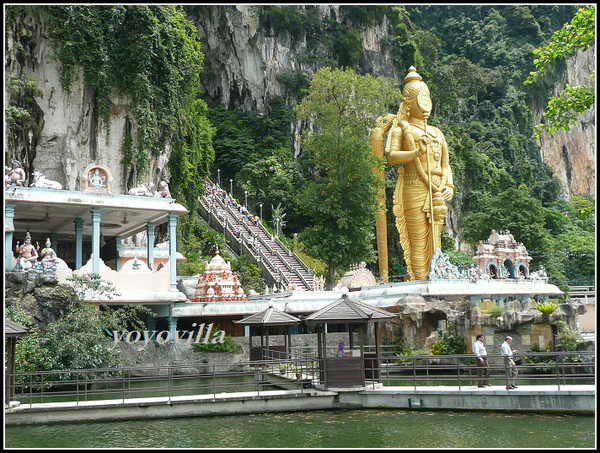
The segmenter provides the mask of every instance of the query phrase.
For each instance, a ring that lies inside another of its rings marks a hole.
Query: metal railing
[[[74,402],[78,405],[85,401],[114,399],[124,401],[133,398],[163,397],[169,401],[176,396],[206,395],[216,399],[217,394],[240,392],[262,392],[275,389],[296,389],[304,392],[306,388],[322,386],[327,380],[323,360],[318,359],[315,347],[293,347],[289,353],[270,349],[263,351],[263,359],[256,361],[209,363],[191,363],[179,365],[31,372],[6,375],[5,384],[9,386],[10,400],[18,400],[22,405],[49,402]],[[404,386],[457,386],[459,390],[466,386],[477,386],[477,368],[474,355],[430,355],[410,356],[398,355],[381,347],[379,357],[373,354],[370,347],[365,347],[365,385]],[[557,385],[558,389],[567,384],[595,384],[595,351],[566,352],[527,353],[522,356],[524,362],[518,369],[517,383],[524,385]],[[508,372],[503,356],[488,354],[488,361],[491,369],[490,384],[508,386]],[[339,357],[338,347],[328,347],[326,357]],[[356,357],[356,352],[344,350],[345,356]]]
[[[166,398],[170,403],[172,398],[179,396],[205,395],[215,398],[222,393],[255,392],[259,395],[266,390],[283,389],[298,389],[303,390],[313,385],[306,385],[296,377],[295,370],[302,370],[305,375],[315,366],[306,360],[295,360],[288,373],[283,374],[281,364],[288,362],[278,359],[267,359],[259,361],[200,363],[180,365],[93,369],[77,369],[6,374],[6,383],[9,387],[11,401],[16,400],[23,404],[29,404],[53,402],[75,402],[77,406],[82,402],[96,400],[126,400],[134,398]]]
[[[473,354],[447,355],[421,355],[417,356],[387,355],[384,347],[378,357],[365,357],[365,373],[371,377],[370,384],[377,382],[387,386],[399,385],[426,386],[441,385],[458,386],[459,390],[464,386],[477,386],[478,382],[476,358]],[[533,385],[557,385],[558,391],[562,385],[583,383],[588,384],[595,382],[595,351],[564,351],[539,353],[528,352],[519,355],[524,362],[516,368],[518,373],[515,379],[516,384]],[[490,370],[489,382],[494,385],[502,385],[509,389],[509,367],[504,356],[497,354],[488,354],[487,359]],[[366,351],[373,350],[368,347]]]

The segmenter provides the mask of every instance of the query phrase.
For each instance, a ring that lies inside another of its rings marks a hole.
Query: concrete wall
[[[144,419],[239,414],[340,409],[386,408],[436,410],[530,411],[539,412],[576,412],[593,413],[595,409],[595,393],[593,385],[588,390],[532,390],[509,393],[505,389],[492,390],[464,389],[460,391],[428,389],[420,391],[409,388],[392,388],[376,390],[364,390],[326,391],[308,390],[301,392],[261,392],[261,395],[241,396],[217,394],[215,399],[211,395],[184,397],[141,398],[133,400],[123,400],[81,402],[76,407],[71,403],[56,403],[38,404],[33,407],[25,405],[5,410],[5,426],[51,423],[66,423],[117,420]]]

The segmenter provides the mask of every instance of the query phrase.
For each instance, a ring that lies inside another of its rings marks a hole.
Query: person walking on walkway
[[[513,354],[517,354],[518,350],[512,350],[511,345],[513,340],[511,336],[507,336],[504,342],[501,347],[501,352],[504,357],[506,370],[507,374],[508,390],[512,389],[517,388],[516,382],[516,378],[518,373],[517,367],[513,358]]]
[[[477,358],[477,366],[478,388],[491,387],[491,384],[489,384],[489,378],[491,371],[487,359],[487,352],[483,343],[484,337],[482,334],[478,334],[475,343],[474,352]]]

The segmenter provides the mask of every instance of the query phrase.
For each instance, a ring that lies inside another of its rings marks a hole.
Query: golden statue
[[[393,199],[393,209],[410,280],[425,280],[428,276],[430,263],[436,249],[440,248],[443,221],[447,211],[446,202],[452,199],[454,192],[453,178],[449,163],[448,146],[440,129],[426,125],[432,106],[429,89],[412,65],[406,78],[402,99],[397,115],[389,115],[379,118],[378,126],[371,131],[371,145],[375,154],[383,156],[383,143],[385,135],[389,130],[385,152],[390,165],[402,165],[397,169],[398,177]],[[387,239],[385,229],[385,212],[381,212],[377,225],[380,274],[387,282]]]

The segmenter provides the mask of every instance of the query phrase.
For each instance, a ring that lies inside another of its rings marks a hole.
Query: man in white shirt
[[[477,334],[476,341],[474,347],[474,352],[477,358],[477,366],[478,388],[491,387],[491,384],[489,384],[489,378],[491,371],[489,365],[487,361],[487,353],[483,342],[484,338],[483,334]]]
[[[507,336],[504,342],[501,347],[501,352],[504,357],[505,355],[505,363],[507,374],[508,387],[507,390],[517,388],[516,381],[518,370],[513,358],[513,354],[517,354],[518,350],[512,350],[511,345],[513,340],[511,336]]]

